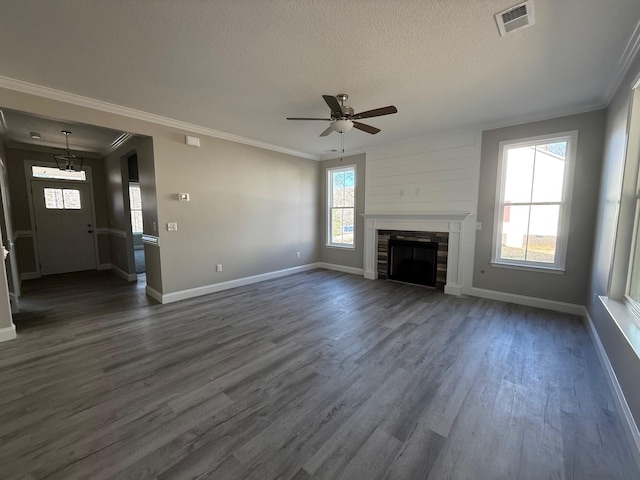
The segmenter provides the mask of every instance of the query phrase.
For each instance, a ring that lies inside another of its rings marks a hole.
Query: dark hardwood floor
[[[127,284],[106,271],[49,277],[24,283],[21,313],[15,316],[19,339],[0,344],[0,479],[141,479],[390,479],[580,479],[640,479],[587,329],[579,317],[473,298],[458,298],[425,288],[318,270],[167,305],[158,305],[144,295],[143,284]]]

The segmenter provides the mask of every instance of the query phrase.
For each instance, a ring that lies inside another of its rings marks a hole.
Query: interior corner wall
[[[633,84],[640,75],[640,55],[637,55],[615,94],[607,109],[603,166],[599,199],[597,207],[597,221],[589,297],[587,307],[595,329],[603,346],[636,424],[640,426],[640,383],[637,376],[640,371],[640,359],[609,311],[603,305],[597,296],[608,296],[612,271],[616,237],[619,231],[629,231],[634,227],[628,223],[633,222],[633,218],[619,218],[619,210],[622,193],[627,143],[627,132],[632,95]]]
[[[17,258],[15,246],[15,235],[12,227],[11,210],[11,206],[7,168],[6,152],[4,144],[0,138],[0,172],[6,191],[0,192],[2,203],[0,206],[0,228],[2,232],[2,243],[6,249],[10,252],[6,257],[5,262],[7,273],[7,283],[10,296],[11,295],[19,296],[20,289],[19,280],[19,273],[17,267]]]
[[[154,163],[152,139],[147,137],[134,136],[108,155],[104,161],[106,174],[107,210],[109,226],[109,238],[112,265],[129,276],[136,273],[133,253],[134,245],[128,201],[128,163],[127,158],[136,152],[138,158],[140,182],[143,204],[143,221],[145,232],[150,235],[157,236],[157,209],[156,204]],[[147,284],[161,293],[161,275],[152,259],[149,263],[151,268],[147,272]],[[144,254],[153,257],[155,252],[151,250]]]
[[[363,269],[364,255],[364,219],[361,215],[365,213],[365,189],[366,167],[365,154],[360,154],[347,157],[321,161],[320,166],[320,186],[319,190],[320,196],[319,235],[320,255],[320,261],[327,264],[347,267],[351,269]],[[328,199],[327,172],[328,168],[352,166],[356,167],[356,196],[355,203],[356,207],[355,228],[355,248],[328,247]]]
[[[0,268],[0,332],[7,332],[14,329],[11,312],[11,308],[8,293],[9,286],[11,282],[11,279],[6,268],[5,262],[1,262],[4,264]],[[0,138],[0,158],[6,159],[6,154],[2,140]],[[4,213],[0,211],[0,217],[4,218]],[[11,336],[3,335],[9,338],[14,337],[13,332]],[[0,333],[0,341],[4,336]],[[10,259],[7,256],[7,261]]]
[[[483,132],[478,203],[478,220],[482,225],[482,229],[476,233],[476,239],[473,284],[476,288],[578,305],[586,304],[593,247],[593,234],[596,222],[597,194],[599,186],[604,138],[605,110],[599,110],[586,113],[526,124],[491,130]],[[495,267],[491,265],[494,219],[497,185],[498,152],[500,142],[565,132],[579,130],[571,206],[571,211],[566,263],[566,271],[562,274]]]

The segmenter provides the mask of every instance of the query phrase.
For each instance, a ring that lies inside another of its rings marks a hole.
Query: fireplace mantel
[[[462,249],[462,244],[464,221],[472,214],[468,212],[431,212],[416,214],[399,213],[361,214],[365,221],[365,243],[364,250],[365,278],[372,279],[377,279],[377,249],[378,230],[395,230],[437,232],[449,232],[449,239],[447,259],[447,279],[445,287],[445,293],[456,295],[462,295]]]

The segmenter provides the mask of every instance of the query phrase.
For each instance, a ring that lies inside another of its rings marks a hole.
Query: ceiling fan
[[[321,137],[326,136],[335,131],[342,134],[350,130],[355,127],[355,128],[370,134],[376,134],[382,130],[375,127],[356,121],[361,119],[381,116],[398,113],[396,106],[389,106],[366,111],[355,114],[352,107],[345,105],[345,103],[348,98],[348,94],[340,94],[336,96],[323,95],[323,98],[331,110],[330,118],[287,117],[287,120],[308,120],[331,121],[330,126],[320,134]]]

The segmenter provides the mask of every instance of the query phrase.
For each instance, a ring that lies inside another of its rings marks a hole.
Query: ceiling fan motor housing
[[[343,114],[341,118],[348,118],[348,117],[353,115],[354,114],[354,110],[352,107],[344,105],[342,105],[342,114]]]

